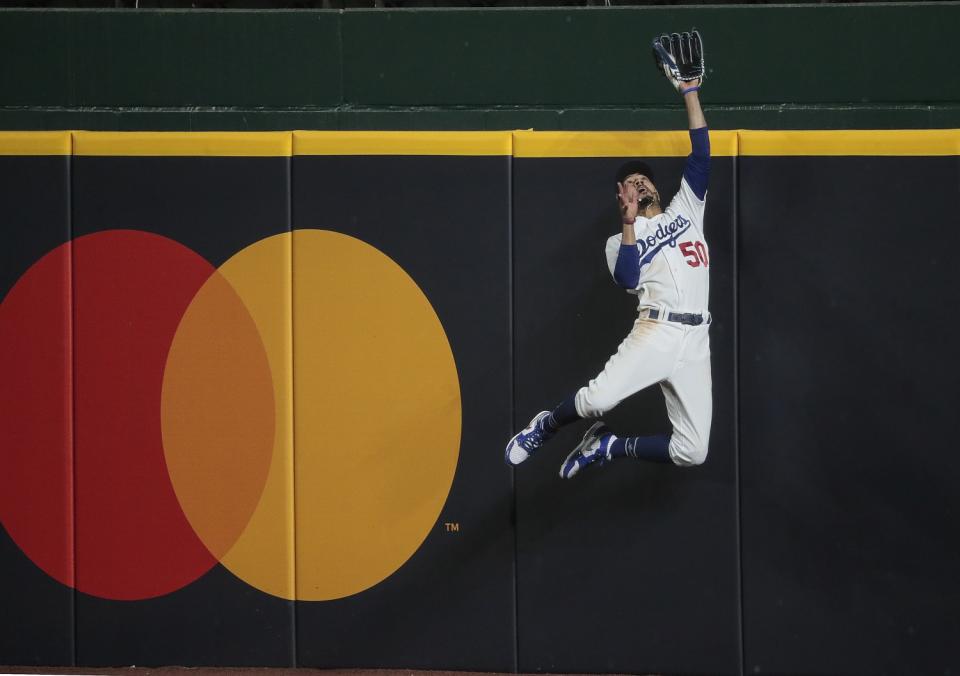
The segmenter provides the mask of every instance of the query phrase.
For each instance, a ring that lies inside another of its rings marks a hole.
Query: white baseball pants
[[[670,456],[675,464],[683,466],[700,465],[707,455],[712,416],[712,382],[709,340],[709,324],[694,326],[640,317],[631,331],[607,362],[602,372],[577,392],[575,402],[578,414],[586,419],[599,417],[633,394],[656,383],[660,383],[673,430],[669,445]]]

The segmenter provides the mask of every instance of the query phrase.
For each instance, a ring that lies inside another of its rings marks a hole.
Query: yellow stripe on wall
[[[688,131],[670,131],[558,132],[519,131],[514,133],[514,156],[535,158],[564,157],[683,157],[690,153],[690,140]],[[716,131],[710,130],[712,156],[736,156],[738,131]]]
[[[510,156],[512,152],[513,133],[509,132],[469,131],[458,132],[380,131],[296,131],[293,135],[293,150],[295,155],[386,155],[409,156],[413,155],[428,156]]]
[[[856,130],[814,131],[801,130],[787,131],[762,131],[740,130],[740,154],[744,156],[943,156],[960,155],[960,130],[954,129],[938,130],[920,129],[916,130]]]
[[[542,131],[525,130],[512,132],[328,131],[263,132],[92,132],[84,131],[0,132],[0,155],[15,156],[69,155],[100,156],[185,156],[262,157],[300,155],[404,155],[554,157],[683,157],[691,151],[687,131],[616,131],[612,132]],[[778,131],[742,130],[710,130],[712,154],[719,157],[749,156],[960,156],[960,129],[923,129],[915,130],[800,130]]]
[[[71,131],[62,131],[24,132],[14,131],[12,132],[0,132],[0,156],[34,156],[67,155],[71,154],[72,142]]]
[[[74,133],[74,154],[84,156],[212,156],[235,157],[277,157],[290,156],[292,148],[292,132],[95,132],[79,131]]]

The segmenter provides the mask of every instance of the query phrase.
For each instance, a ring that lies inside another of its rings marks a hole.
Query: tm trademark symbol
[[[445,531],[449,533],[456,533],[460,531],[460,524],[457,522],[445,522],[444,525]]]

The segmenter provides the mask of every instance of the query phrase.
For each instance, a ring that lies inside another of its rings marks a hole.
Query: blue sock
[[[670,435],[657,435],[653,436],[614,438],[609,447],[610,458],[629,457],[642,460],[664,463],[673,463],[668,452]]]
[[[581,419],[576,410],[574,394],[565,399],[552,411],[551,415],[544,419],[544,427],[551,433],[556,431],[561,427]]]

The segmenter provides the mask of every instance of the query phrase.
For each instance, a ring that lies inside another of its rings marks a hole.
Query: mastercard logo
[[[216,267],[182,244],[158,235],[132,230],[110,230],[80,237],[46,254],[21,277],[0,304],[0,521],[24,554],[51,577],[82,592],[102,598],[132,600],[166,595],[195,581],[219,563],[249,585],[281,599],[321,601],[357,594],[390,576],[414,554],[435,525],[449,493],[458,461],[462,419],[459,380],[450,344],[435,311],[416,283],[388,256],[360,240],[331,231],[298,230],[257,241]]]

